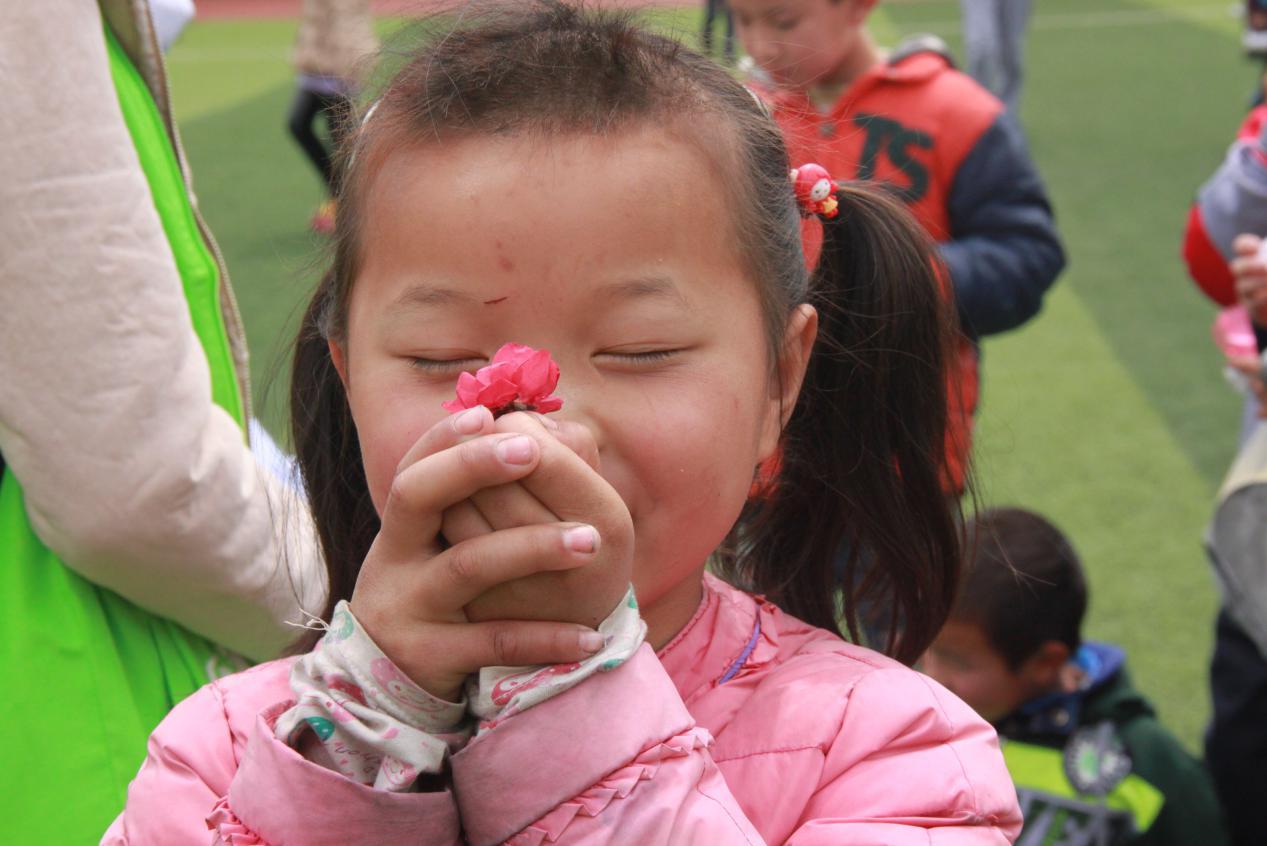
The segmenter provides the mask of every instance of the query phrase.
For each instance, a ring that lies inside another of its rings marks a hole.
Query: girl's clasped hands
[[[433,425],[402,458],[383,509],[381,529],[360,572],[349,607],[380,648],[422,688],[440,699],[457,700],[465,677],[486,666],[560,664],[582,660],[603,648],[603,637],[594,629],[620,601],[630,581],[634,531],[627,506],[598,472],[598,449],[590,430],[581,424],[518,411],[496,419],[481,405],[455,414]]]

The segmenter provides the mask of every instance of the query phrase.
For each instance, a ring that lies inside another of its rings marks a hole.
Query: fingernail
[[[559,428],[557,422],[547,416],[537,413],[533,413],[539,423],[549,430],[554,431]]]
[[[496,446],[496,454],[505,464],[520,465],[528,464],[533,458],[534,443],[532,438],[527,436],[517,436],[499,442]]]
[[[469,435],[479,433],[484,423],[485,409],[481,406],[461,412],[453,421],[453,427],[458,434]]]
[[[596,530],[591,526],[579,526],[564,531],[564,541],[567,548],[575,552],[584,553],[593,553],[597,551],[599,538]]]
[[[598,652],[604,647],[605,643],[604,638],[599,632],[593,631],[584,631],[578,635],[578,644],[582,651],[591,654]]]

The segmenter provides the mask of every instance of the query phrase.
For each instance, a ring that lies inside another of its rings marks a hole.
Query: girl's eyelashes
[[[597,352],[594,358],[622,367],[633,369],[667,362],[685,352],[685,348],[657,348],[655,349],[609,350]],[[474,371],[487,364],[489,359],[470,355],[450,358],[415,356],[406,357],[413,368],[429,375],[440,376],[455,376],[464,371]]]
[[[456,374],[460,372],[477,369],[487,363],[486,359],[470,357],[451,359],[436,359],[420,357],[411,357],[412,367],[433,374]]]
[[[599,357],[608,359],[624,365],[647,365],[665,362],[681,354],[685,350],[674,348],[667,349],[656,349],[629,351],[608,351],[597,354]]]

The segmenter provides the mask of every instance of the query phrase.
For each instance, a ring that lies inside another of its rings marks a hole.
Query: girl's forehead
[[[361,280],[410,279],[449,289],[470,289],[474,296],[508,285],[539,284],[557,286],[560,296],[579,280],[588,284],[673,279],[680,287],[695,279],[738,270],[739,253],[733,239],[726,192],[716,176],[716,167],[701,150],[669,133],[638,128],[617,136],[568,135],[545,139],[522,136],[473,136],[444,143],[401,148],[385,158],[364,201]]]
[[[496,187],[501,193],[556,193],[590,182],[597,190],[621,186],[638,193],[639,186],[646,186],[644,193],[654,193],[664,181],[683,182],[716,180],[717,162],[679,132],[643,122],[609,134],[586,133],[542,134],[531,133],[458,135],[436,142],[397,146],[383,154],[380,167],[371,176],[370,197],[397,197],[415,194],[414,187],[424,184],[432,189],[427,195],[439,201],[461,201]]]

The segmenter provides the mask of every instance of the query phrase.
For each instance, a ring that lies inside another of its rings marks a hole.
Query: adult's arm
[[[174,261],[111,83],[100,14],[93,0],[51,0],[16,4],[0,17],[0,76],[9,81],[12,95],[0,111],[0,353],[0,452],[22,486],[32,526],[44,542],[79,574],[248,657],[269,658],[295,636],[283,622],[323,603],[325,580],[306,507],[254,461],[238,423],[212,402],[208,364],[195,334]]]
[[[972,147],[955,174],[948,202],[952,240],[940,244],[942,256],[949,268],[964,329],[974,338],[1017,328],[1039,312],[1043,296],[1065,266],[1065,258],[1043,182],[1028,153],[1021,130],[1007,114],[1001,114]]]

